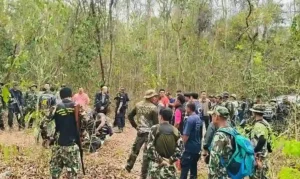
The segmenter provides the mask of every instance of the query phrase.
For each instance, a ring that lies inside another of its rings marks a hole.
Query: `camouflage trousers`
[[[263,167],[260,169],[256,168],[253,176],[250,177],[250,179],[268,179],[267,175],[268,171],[268,163],[267,159],[265,159],[262,161]]]
[[[149,165],[148,178],[151,179],[176,179],[176,169],[174,165],[164,166],[160,167],[158,163],[151,161]]]
[[[62,146],[56,145],[52,147],[52,154],[50,164],[50,173],[53,178],[58,178],[61,174],[64,167],[66,167],[68,174],[70,178],[76,178],[77,175],[80,167],[80,158],[79,147],[75,144],[76,145],[68,146]]]
[[[149,162],[147,154],[147,149],[148,133],[144,133],[140,134],[138,133],[134,143],[132,147],[130,155],[128,161],[127,159],[127,164],[126,169],[127,167],[130,171],[132,169],[137,158],[139,154],[141,148],[144,144],[143,155],[143,159],[141,173],[141,179],[145,179],[147,178]]]

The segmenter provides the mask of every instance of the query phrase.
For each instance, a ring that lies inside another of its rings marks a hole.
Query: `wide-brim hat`
[[[225,97],[229,97],[230,96],[228,92],[223,92],[222,96]]]
[[[253,106],[254,107],[249,110],[256,113],[264,114],[266,107],[265,105],[261,104],[257,104]]]
[[[147,99],[149,99],[153,97],[158,96],[158,94],[155,90],[151,89],[152,90],[147,90],[145,93],[145,94],[144,98]]]
[[[231,94],[230,97],[232,97],[236,99],[237,97],[237,95],[235,94]]]

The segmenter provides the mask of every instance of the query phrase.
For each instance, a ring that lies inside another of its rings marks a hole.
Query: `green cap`
[[[249,110],[256,113],[259,113],[264,114],[265,108],[266,110],[266,105],[262,104],[256,104],[253,106],[254,107]]]
[[[215,114],[222,117],[226,119],[229,117],[229,112],[227,108],[222,106],[217,106],[214,110],[210,111],[208,111],[208,114]]]

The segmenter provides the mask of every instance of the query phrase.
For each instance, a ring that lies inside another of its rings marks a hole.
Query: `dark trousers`
[[[118,128],[124,128],[125,126],[125,115],[120,116],[120,115],[116,117],[117,123]]]
[[[1,106],[0,108],[0,130],[4,130],[5,126],[4,128],[3,114],[3,110]]]
[[[181,172],[180,179],[186,179],[188,178],[188,174],[190,171],[190,179],[197,179],[197,163],[200,157],[200,154],[195,154],[187,152],[184,152],[181,158]]]
[[[204,121],[206,130],[207,130],[210,122],[210,116],[202,116],[202,120]]]
[[[137,136],[133,145],[132,148],[129,158],[127,161],[127,166],[125,166],[131,170],[132,169],[139,154],[141,148],[144,144],[143,155],[143,157],[141,173],[141,179],[146,179],[147,177],[148,172],[149,160],[147,156],[147,149],[148,133],[145,133],[141,134],[137,134]]]
[[[16,115],[19,127],[19,129],[21,129],[25,128],[25,124],[24,117],[21,116],[19,117],[20,112],[18,112],[20,111],[14,108],[9,108],[8,113],[8,123],[9,127],[11,127],[12,129],[13,125],[13,121],[14,115]]]

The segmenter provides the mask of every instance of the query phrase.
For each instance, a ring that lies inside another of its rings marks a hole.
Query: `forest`
[[[282,94],[300,94],[300,0],[284,0],[280,1],[272,0],[0,0],[0,81],[8,85],[15,81],[20,82],[21,86],[25,91],[33,82],[40,86],[47,82],[57,86],[67,84],[75,88],[82,87],[92,96],[103,84],[107,85],[113,94],[122,86],[126,88],[133,101],[139,100],[146,89],[156,89],[163,88],[174,93],[179,89],[183,91],[198,91],[205,90],[211,94],[217,94],[226,91],[251,98],[259,94],[263,95],[266,100]],[[299,159],[300,155],[299,128],[299,110],[295,109],[295,113],[291,118],[288,130],[274,139],[275,150],[270,159],[271,164],[270,179],[278,178],[283,179],[300,178],[300,166]],[[0,173],[16,159],[25,160],[20,156],[16,156],[19,151],[26,156],[31,149],[17,149],[13,146],[0,144],[0,161],[5,160],[4,164],[0,164]],[[42,161],[31,166],[30,171],[35,170],[33,177],[41,176],[47,169],[40,169],[47,164]],[[117,163],[105,169],[104,174],[110,174],[112,169],[119,172],[110,178],[120,178],[124,177],[119,171],[121,166]],[[128,153],[120,150],[115,155],[120,158]],[[39,158],[46,157],[48,153],[39,152]],[[25,169],[15,176],[23,175]],[[103,160],[96,167],[102,166]],[[20,162],[16,167],[22,166]]]

